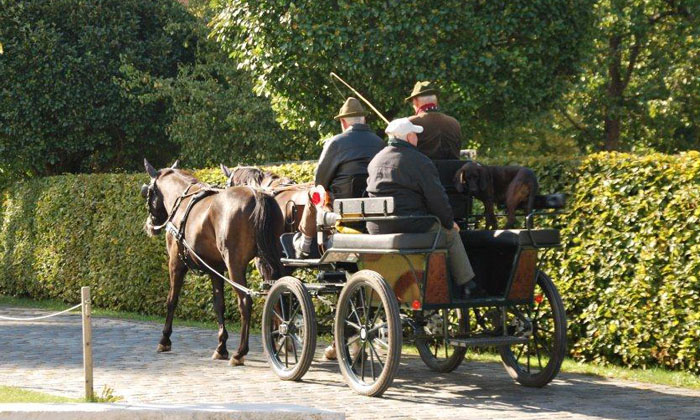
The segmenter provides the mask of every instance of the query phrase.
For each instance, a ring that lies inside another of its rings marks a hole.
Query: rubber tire
[[[415,344],[421,358],[427,367],[436,372],[443,373],[448,373],[453,371],[460,366],[463,361],[468,350],[466,347],[459,347],[453,346],[454,352],[446,361],[442,362],[438,361],[434,356],[430,348],[425,345],[426,344],[419,339],[415,339]],[[466,318],[463,314],[463,311],[459,309],[454,309],[458,312],[460,332],[466,333],[467,329],[467,322]]]
[[[554,348],[548,364],[539,374],[532,375],[522,369],[514,356],[510,346],[504,346],[499,348],[502,361],[507,372],[510,376],[523,386],[540,388],[545,386],[555,378],[559,372],[566,353],[567,343],[566,331],[567,327],[566,315],[564,306],[561,297],[552,280],[542,271],[537,271],[537,283],[542,289],[546,298],[550,305],[554,321]]]
[[[353,274],[342,290],[338,299],[334,329],[337,357],[341,372],[347,384],[358,394],[371,397],[381,396],[392,383],[398,371],[400,361],[402,345],[402,328],[398,303],[395,293],[381,275],[371,270],[362,270]],[[378,294],[382,302],[387,319],[388,341],[388,358],[384,368],[373,385],[364,385],[355,380],[351,367],[346,347],[340,340],[344,340],[344,327],[343,323],[350,307],[349,299],[357,288],[364,286],[369,286]]]
[[[269,291],[263,308],[262,327],[262,337],[264,352],[269,364],[272,369],[282,380],[297,381],[301,379],[309,369],[316,350],[317,332],[316,314],[310,294],[302,282],[296,278],[288,276],[276,281]],[[269,326],[274,315],[273,310],[280,294],[289,290],[300,303],[303,322],[305,327],[301,355],[298,362],[292,369],[285,369],[283,365],[273,360],[272,332]]]

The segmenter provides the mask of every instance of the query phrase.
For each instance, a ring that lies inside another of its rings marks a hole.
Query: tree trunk
[[[605,110],[605,141],[604,150],[609,151],[618,150],[621,125],[619,112],[621,108],[623,100],[622,96],[624,88],[623,81],[621,75],[621,49],[620,51],[621,37],[618,35],[614,35],[609,38],[608,63],[608,75],[607,98]]]

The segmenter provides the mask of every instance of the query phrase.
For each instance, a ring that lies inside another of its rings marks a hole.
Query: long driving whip
[[[355,89],[346,82],[335,73],[331,71],[330,76],[335,78],[342,83],[354,93],[374,111],[385,123],[389,124],[389,120],[379,111],[363,96]]]

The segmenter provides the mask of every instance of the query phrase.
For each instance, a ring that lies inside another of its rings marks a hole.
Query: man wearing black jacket
[[[448,250],[448,263],[452,279],[461,288],[463,298],[469,297],[476,287],[472,280],[474,273],[459,234],[459,228],[454,221],[452,210],[446,193],[440,181],[437,169],[431,160],[417,149],[418,139],[417,134],[422,132],[424,128],[413,124],[407,117],[392,121],[386,128],[386,132],[390,137],[388,145],[371,160],[368,169],[369,175],[367,183],[367,191],[370,197],[379,197],[390,196],[394,198],[394,214],[401,216],[417,216],[434,215],[440,220],[440,224],[429,219],[413,219],[393,221],[367,222],[367,229],[372,234],[395,233],[416,233],[440,230],[445,237]]]
[[[368,165],[371,160],[385,145],[381,138],[376,135],[365,122],[365,111],[360,102],[355,98],[349,97],[334,118],[340,122],[343,131],[325,142],[315,173],[315,185],[319,185],[331,193],[332,199],[341,198],[355,198],[359,191],[364,191]],[[303,212],[299,227],[300,233],[294,239],[297,254],[302,257],[309,255],[316,231],[316,212],[314,206],[309,201]],[[353,180],[362,186],[354,185]]]

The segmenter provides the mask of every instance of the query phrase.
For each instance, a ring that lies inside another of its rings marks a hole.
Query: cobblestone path
[[[571,374],[562,374],[545,389],[530,389],[517,385],[509,378],[500,364],[466,362],[452,374],[436,374],[428,370],[418,357],[404,355],[396,382],[381,399],[357,396],[345,385],[336,363],[321,360],[321,346],[314,363],[302,383],[281,382],[268,367],[264,359],[259,335],[252,335],[251,350],[244,367],[231,367],[224,361],[212,361],[210,357],[216,345],[216,331],[175,325],[172,338],[173,351],[164,355],[155,352],[162,324],[94,317],[93,328],[95,390],[98,394],[105,384],[128,402],[219,403],[288,403],[344,412],[349,419],[380,419],[403,418],[430,419],[540,419],[544,416],[553,419],[642,419],[647,418],[700,419],[700,391],[696,391]],[[79,315],[68,315],[41,322],[0,322],[0,385],[11,385],[61,395],[80,397],[82,393],[81,327]],[[47,312],[20,308],[0,308],[0,314],[14,316],[40,315]],[[230,330],[229,351],[236,348],[238,335]]]

